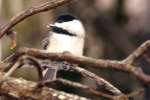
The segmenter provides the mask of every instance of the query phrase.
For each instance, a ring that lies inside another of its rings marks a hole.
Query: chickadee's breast
[[[50,41],[50,43],[47,49],[48,52],[63,52],[67,51],[73,54],[78,56],[82,56],[83,54],[84,42],[84,38],[79,37],[75,36],[69,36],[61,34],[54,34],[56,33],[52,34],[49,41]]]

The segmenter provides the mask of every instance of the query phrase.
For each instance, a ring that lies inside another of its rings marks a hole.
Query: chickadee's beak
[[[50,28],[56,26],[53,24],[49,24],[45,27]]]

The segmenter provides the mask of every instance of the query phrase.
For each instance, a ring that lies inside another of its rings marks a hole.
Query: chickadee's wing
[[[42,42],[43,48],[44,50],[47,49],[47,48],[49,44],[49,37],[46,37]]]
[[[46,69],[42,72],[46,74],[43,75],[43,79],[41,80],[55,80],[57,75],[57,71],[59,70],[51,68],[48,68]]]
[[[45,37],[47,38],[44,38],[43,42],[42,40],[42,47],[44,50],[47,49],[48,45],[50,44],[50,40],[49,40],[52,34],[52,32],[51,32]]]

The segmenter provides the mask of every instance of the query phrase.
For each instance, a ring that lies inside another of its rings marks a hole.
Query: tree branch
[[[10,57],[6,60],[4,61],[6,62],[13,61],[17,60],[20,56],[27,55],[34,57],[38,59],[46,59],[63,61],[67,61],[71,63],[80,64],[90,65],[96,68],[109,68],[118,70],[128,72],[134,75],[139,79],[145,82],[150,83],[150,76],[145,74],[141,69],[135,66],[133,66],[126,62],[122,61],[107,60],[97,59],[86,57],[78,57],[73,55],[69,53],[48,53],[43,50],[34,49],[30,48],[22,48],[20,49]],[[72,65],[71,70],[73,70],[80,73],[81,74],[89,77],[96,81],[97,83],[99,83],[107,84],[107,86],[105,87],[110,87],[107,83],[106,81],[106,83],[99,78],[99,77],[92,73],[92,74],[83,69],[79,67],[73,67]],[[146,48],[142,45],[141,47],[141,52],[136,52],[138,53],[142,53],[141,55],[142,55]],[[133,59],[133,58],[135,59],[140,56],[140,54],[138,54],[135,56],[130,57]],[[140,48],[139,48],[134,52],[139,51],[140,51]],[[114,98],[119,98],[122,96],[117,96]],[[130,95],[126,95],[125,97],[130,97]],[[145,43],[144,44],[150,43],[149,42],[149,41]],[[114,88],[111,90],[114,91]],[[96,80],[100,80],[99,79],[101,80],[99,81]],[[135,61],[134,59],[133,61]]]
[[[27,55],[33,56],[37,58],[43,59],[58,60],[67,61],[71,63],[80,64],[84,64],[89,66],[93,66],[95,68],[113,69],[122,71],[130,73],[135,76],[142,81],[147,82],[145,83],[150,83],[150,76],[146,74],[142,71],[140,67],[138,67],[131,65],[127,63],[121,62],[123,61],[110,60],[96,59],[88,57],[81,57],[75,56],[71,54],[67,53],[47,53],[43,50],[34,49],[28,48],[21,48],[23,49],[19,49],[18,51],[12,58],[12,60],[14,56],[15,59],[18,55],[28,54]]]
[[[91,72],[79,67],[76,65],[72,64],[69,68],[66,69],[66,67],[64,70],[73,71],[74,71],[81,74],[81,75],[86,77],[94,81],[95,81],[98,86],[103,87],[110,92],[115,95],[123,95],[121,91],[111,84],[99,76],[98,76],[95,74]],[[63,70],[62,66],[61,64],[55,64],[55,66],[51,65],[51,63],[49,63],[50,67],[57,67]],[[20,52],[20,53],[19,59],[21,56],[29,55],[28,54],[22,55],[23,54],[22,49],[21,51],[19,51],[19,52],[15,54],[17,54],[17,57],[19,53]],[[37,58],[34,60],[38,62],[41,58],[38,60],[36,60]],[[16,58],[14,55],[11,59]],[[32,59],[34,57],[32,54]],[[16,63],[19,61],[15,61]]]
[[[80,100],[88,100],[88,98],[81,97],[76,95],[70,94],[63,92],[58,91],[50,88],[44,87],[39,88],[39,86],[37,89],[37,85],[39,84],[29,81],[28,81],[21,79],[12,78],[8,77],[6,81],[3,82],[0,86],[0,94],[6,94],[18,99],[25,100],[23,99],[28,99],[45,100],[49,99],[53,97],[56,99],[65,99],[69,100],[67,99]],[[4,74],[0,73],[0,80],[2,80],[4,75]]]

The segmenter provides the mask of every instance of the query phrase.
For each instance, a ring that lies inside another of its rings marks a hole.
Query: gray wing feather
[[[42,80],[55,80],[57,75],[57,71],[59,70],[56,69],[55,69],[50,68],[46,69],[45,75],[44,75]]]
[[[43,49],[47,49],[47,48],[50,43],[50,41],[49,40],[52,34],[52,32],[50,32],[42,42],[43,46]]]
[[[43,47],[43,49],[46,50],[49,44],[49,37],[47,37],[42,41]]]

